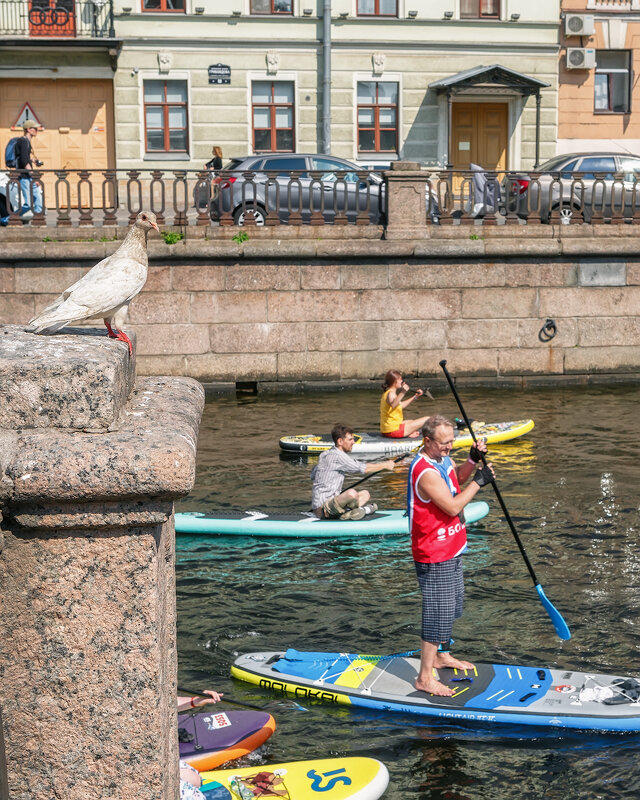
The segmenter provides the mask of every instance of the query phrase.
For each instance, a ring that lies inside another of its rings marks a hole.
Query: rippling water
[[[218,688],[234,698],[266,706],[276,717],[278,730],[262,750],[248,757],[260,763],[344,754],[375,756],[387,764],[392,779],[386,797],[438,800],[538,800],[640,798],[640,737],[576,733],[558,736],[526,728],[479,728],[307,703],[303,706],[230,679],[229,668],[236,654],[253,650],[304,649],[394,653],[419,647],[420,602],[408,541],[401,537],[352,542],[178,536],[177,581],[180,680],[187,686]],[[466,564],[466,612],[455,628],[456,653],[475,660],[541,665],[638,675],[640,589],[639,518],[640,445],[637,386],[512,390],[462,389],[463,400],[471,417],[491,421],[533,417],[537,426],[528,437],[490,450],[501,490],[544,591],[567,621],[574,637],[568,643],[559,640],[539,601],[513,539],[489,487],[477,497],[489,501],[492,512],[472,532]],[[176,510],[309,508],[311,457],[281,457],[277,439],[285,433],[326,432],[337,420],[375,431],[380,397],[373,391],[344,392],[238,400],[224,397],[207,404],[200,434],[196,488]],[[381,507],[403,507],[407,463],[395,472],[373,477],[367,485]],[[433,403],[422,399],[411,411],[458,413],[445,393]]]

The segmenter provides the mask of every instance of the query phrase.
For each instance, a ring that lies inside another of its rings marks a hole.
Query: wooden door
[[[113,86],[110,80],[83,80],[63,79],[55,80],[13,79],[0,81],[0,152],[4,155],[4,147],[9,139],[23,132],[10,130],[25,102],[27,101],[45,130],[39,131],[32,144],[34,152],[44,164],[43,169],[102,170],[115,167],[115,148],[113,124]],[[55,207],[55,176],[48,174],[44,178],[46,206],[51,208]],[[102,176],[98,175],[92,178],[94,207],[101,207]],[[72,207],[77,206],[77,174],[70,177]]]
[[[453,103],[452,112],[451,160],[454,170],[468,170],[471,162],[477,164],[487,170],[503,172],[507,169],[508,129],[508,103],[462,103]],[[454,183],[454,191],[459,191],[461,180],[457,179]]]

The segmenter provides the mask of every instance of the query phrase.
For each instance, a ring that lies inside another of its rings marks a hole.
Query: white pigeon
[[[108,336],[126,342],[132,355],[132,346],[129,337],[120,329],[126,315],[130,301],[140,292],[146,282],[148,265],[147,246],[147,235],[150,229],[159,230],[155,216],[152,212],[140,212],[120,247],[112,254],[95,265],[79,280],[67,289],[52,303],[30,321],[26,331],[38,333],[53,333],[67,325],[95,318],[102,318],[107,329]]]

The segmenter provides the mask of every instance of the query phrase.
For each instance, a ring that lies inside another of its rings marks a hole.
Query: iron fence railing
[[[0,37],[57,38],[115,38],[113,0],[0,0]]]
[[[277,173],[171,170],[35,170],[27,181],[17,169],[0,172],[0,218],[11,226],[21,225],[27,220],[20,212],[29,206],[33,211],[32,226],[81,226],[130,224],[140,210],[153,210],[161,224],[179,226],[218,224],[222,226],[386,225],[389,185],[387,177],[366,170],[340,173],[303,172]],[[575,174],[531,172],[526,174],[444,170],[424,173],[424,206],[427,225],[522,225],[591,223],[636,224],[640,221],[640,189],[636,175],[596,173]]]

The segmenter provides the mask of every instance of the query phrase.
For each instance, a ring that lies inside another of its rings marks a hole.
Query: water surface
[[[386,797],[438,800],[600,799],[640,797],[640,736],[571,733],[560,736],[529,728],[483,728],[282,700],[228,676],[235,654],[256,650],[304,649],[394,653],[419,647],[420,601],[407,538],[393,537],[353,542],[178,536],[177,583],[180,682],[188,686],[217,688],[237,699],[265,706],[277,717],[277,732],[261,750],[248,758],[260,763],[337,755],[370,755],[386,762],[392,779]],[[634,386],[514,390],[462,389],[469,415],[488,421],[533,417],[537,427],[526,437],[490,450],[500,487],[544,590],[568,623],[574,638],[562,643],[545,613],[489,486],[477,496],[490,502],[491,514],[472,531],[466,564],[466,612],[454,629],[457,654],[479,661],[498,661],[638,675],[640,590],[639,547],[640,424],[637,411],[638,389]],[[280,456],[277,439],[286,433],[322,433],[341,420],[362,429],[376,430],[380,397],[373,391],[217,399],[207,404],[200,433],[196,487],[191,495],[176,510],[308,509],[313,458]],[[404,507],[406,463],[394,472],[373,477],[367,484],[380,507]],[[433,403],[423,398],[409,409],[415,414],[441,411],[453,417],[458,411],[444,391]]]

